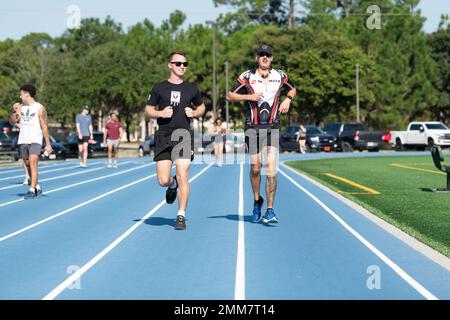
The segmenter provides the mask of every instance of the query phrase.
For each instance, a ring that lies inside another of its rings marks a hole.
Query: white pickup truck
[[[409,124],[407,131],[391,131],[391,143],[395,150],[400,151],[409,148],[415,148],[418,150],[425,150],[425,148],[437,145],[444,147],[450,147],[450,129],[441,122],[413,122]]]

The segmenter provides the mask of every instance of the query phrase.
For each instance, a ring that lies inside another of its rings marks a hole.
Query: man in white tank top
[[[35,100],[37,89],[32,85],[28,84],[20,87],[20,96],[22,104],[16,103],[13,107],[13,113],[10,118],[10,122],[16,126],[17,123],[20,128],[18,143],[21,155],[26,165],[31,176],[31,183],[29,192],[25,195],[25,199],[33,199],[42,194],[42,189],[38,182],[38,163],[41,152],[43,141],[45,138],[46,145],[45,149],[47,156],[53,152],[50,141],[48,131],[48,122],[46,109],[39,103]]]

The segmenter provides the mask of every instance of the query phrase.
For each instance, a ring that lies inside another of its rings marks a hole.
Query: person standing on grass
[[[45,152],[47,157],[53,152],[48,131],[48,121],[46,109],[41,104],[36,101],[37,90],[35,86],[27,83],[20,88],[20,98],[23,104],[17,103],[13,105],[13,112],[10,118],[10,122],[14,125],[20,126],[18,143],[21,156],[31,177],[30,188],[28,192],[24,197],[25,200],[34,199],[42,194],[42,189],[38,181],[38,164],[44,138],[46,143]]]
[[[92,118],[89,114],[90,110],[89,106],[83,106],[81,114],[76,116],[76,128],[78,137],[79,155],[80,163],[80,167],[87,168],[88,150],[89,141],[93,139],[93,129]]]
[[[119,150],[120,140],[122,136],[122,132],[123,128],[122,124],[119,122],[117,113],[113,112],[110,119],[104,128],[104,132],[103,143],[108,145],[108,163],[107,168],[117,168],[117,164],[119,157]],[[113,161],[112,156],[113,150],[115,157]]]

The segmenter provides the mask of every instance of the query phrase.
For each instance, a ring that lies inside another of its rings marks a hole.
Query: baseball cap
[[[266,54],[272,55],[272,48],[269,46],[265,44],[264,44],[260,46],[257,50],[256,54],[258,55],[264,53],[268,53]]]
[[[90,108],[88,105],[84,105],[82,108],[82,110],[88,110],[89,112]]]

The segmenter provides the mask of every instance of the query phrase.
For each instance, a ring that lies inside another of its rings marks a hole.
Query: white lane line
[[[146,167],[154,165],[156,163],[150,163],[152,164],[147,164],[116,173],[87,180],[55,189],[48,191],[44,192],[44,196],[45,195],[63,190],[71,188],[85,184],[92,182],[94,182],[112,177],[120,175],[140,169]],[[26,200],[22,198],[20,199],[0,204],[0,207],[2,207],[21,202]]]
[[[49,164],[39,164],[39,169],[44,169],[50,167],[56,167],[68,165],[71,165],[75,162],[71,161],[67,161],[63,163]],[[18,166],[15,167],[18,169],[6,170],[0,170],[0,175],[15,172],[23,172],[23,170],[24,170],[22,165]]]
[[[32,229],[47,222],[80,208],[110,195],[137,184],[150,179],[156,176],[154,173],[153,175],[140,179],[110,191],[84,202],[46,218],[12,233],[11,233],[0,238],[0,242],[2,242],[13,237]]]
[[[39,183],[57,180],[73,176],[85,174],[86,173],[98,171],[107,168],[105,167],[99,167],[101,168],[90,169],[88,170],[84,169],[81,171],[65,175],[39,180]],[[21,184],[17,184],[12,186],[4,187],[0,188],[0,191],[19,187],[25,187]],[[121,163],[122,165],[125,164],[132,162],[130,161]]]
[[[55,172],[67,170],[72,169],[79,168],[79,165],[75,166],[72,165],[72,166],[65,167],[56,169],[40,171],[40,173],[38,170],[38,174],[40,175],[42,174]],[[24,174],[20,174],[22,175],[13,176],[0,179],[0,181],[9,180],[11,179],[24,178]],[[96,165],[95,163],[94,165]]]
[[[238,242],[237,255],[236,268],[235,287],[234,300],[245,300],[245,248],[244,225],[244,213],[243,206],[244,208],[243,195],[243,163],[241,163],[240,166],[239,191],[239,207],[238,212],[239,216],[238,233]]]
[[[385,263],[396,273],[412,287],[424,297],[429,300],[437,300],[439,299],[430,292],[395,263],[385,255],[361,235],[355,230],[351,227],[340,217],[320,200],[310,192],[300,185],[293,179],[280,169],[277,170],[283,175],[297,187],[305,193],[317,203],[332,217],[336,220],[348,231],[354,236]]]
[[[117,246],[130,235],[140,226],[163,206],[167,201],[163,200],[136,223],[132,226],[119,237],[94,257],[87,263],[70,276],[64,281],[44,297],[42,300],[54,300],[63,291],[75,281],[81,277],[85,273],[90,269]],[[192,178],[188,181],[191,183],[194,181],[211,167],[214,163],[211,163]]]

